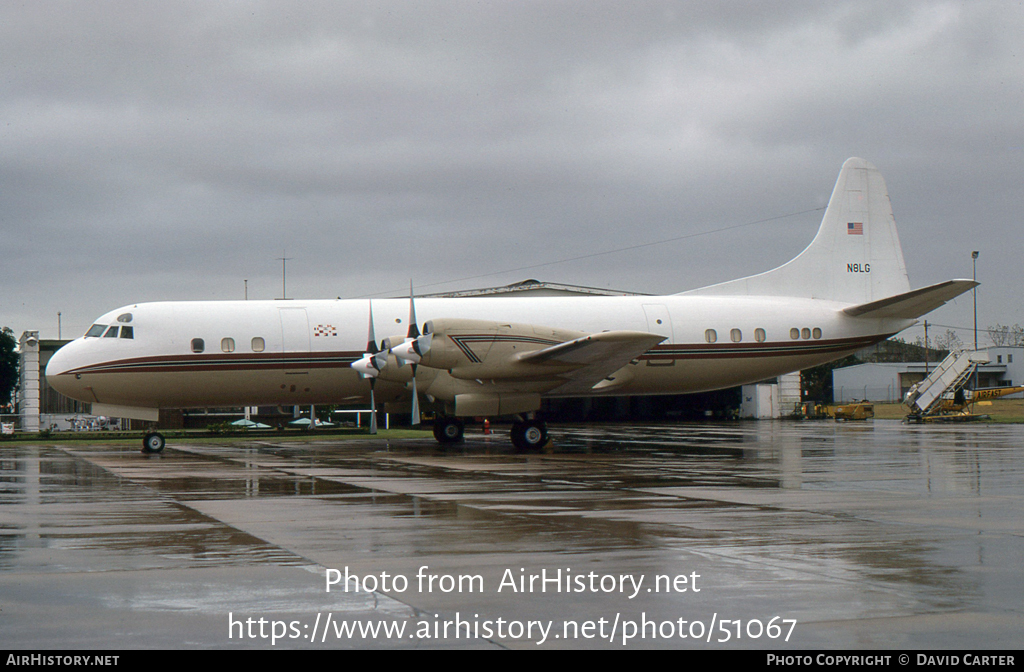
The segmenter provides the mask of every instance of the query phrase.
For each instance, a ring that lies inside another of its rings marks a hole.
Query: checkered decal
[[[337,331],[336,327],[329,325],[318,325],[314,328],[313,333],[314,337],[322,337],[337,336]]]

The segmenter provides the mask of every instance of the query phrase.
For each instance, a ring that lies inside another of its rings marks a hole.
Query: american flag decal
[[[314,328],[313,333],[314,337],[320,337],[337,336],[337,330],[334,326],[330,325],[318,325]]]
[[[863,235],[863,222],[852,222],[847,224],[847,231],[848,235]]]

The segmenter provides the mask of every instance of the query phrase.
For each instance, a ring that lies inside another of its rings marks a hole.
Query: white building
[[[877,402],[899,402],[912,385],[923,379],[939,362],[914,362],[910,363],[867,363],[833,370],[833,402],[842,403],[858,400],[865,400]],[[978,366],[978,388],[1005,387],[1024,384],[1024,347],[992,347],[987,349],[990,359],[990,364]],[[1018,393],[1008,398],[1023,398],[1024,394]]]

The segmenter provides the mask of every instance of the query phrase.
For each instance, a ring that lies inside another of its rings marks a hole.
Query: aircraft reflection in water
[[[413,406],[413,423],[418,422],[421,399],[439,411],[433,433],[440,442],[460,441],[467,416],[514,416],[511,440],[522,451],[547,443],[546,425],[534,415],[545,397],[676,394],[719,389],[760,380],[833,360],[885,339],[913,324],[917,318],[975,286],[971,280],[952,280],[911,291],[884,179],[874,165],[853,157],[843,165],[817,235],[800,255],[778,268],[757,275],[668,296],[441,298],[366,300],[164,302],[129,305],[102,315],[84,336],[62,347],[48,363],[48,384],[66,396],[93,404],[93,413],[155,421],[161,408],[363,403]],[[161,451],[164,438],[154,431],[145,438],[146,450]]]

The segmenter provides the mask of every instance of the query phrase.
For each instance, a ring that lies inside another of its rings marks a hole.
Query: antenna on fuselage
[[[286,290],[286,264],[287,260],[294,259],[283,256],[277,259],[282,260],[282,299],[287,299]],[[286,256],[286,250],[282,253]]]

